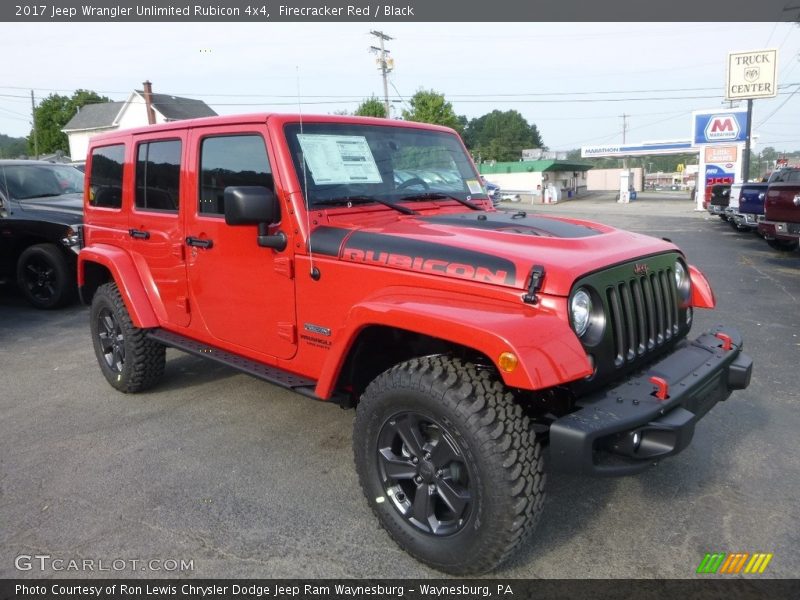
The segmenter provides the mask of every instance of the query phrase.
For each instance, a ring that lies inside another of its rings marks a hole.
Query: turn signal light
[[[511,373],[517,368],[519,361],[515,354],[509,352],[505,352],[500,355],[498,360],[498,364],[501,370],[507,373]]]

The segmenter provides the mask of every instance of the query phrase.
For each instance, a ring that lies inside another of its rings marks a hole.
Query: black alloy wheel
[[[120,325],[109,308],[103,307],[99,312],[97,316],[97,340],[99,344],[100,352],[108,368],[116,373],[122,373],[124,367],[125,357],[125,339]]]
[[[446,427],[433,418],[416,412],[405,412],[393,416],[386,420],[379,433],[377,454],[378,466],[386,497],[409,523],[424,532],[438,536],[450,535],[461,529],[467,521],[470,513],[472,495],[469,470],[464,461],[463,453]]]
[[[100,369],[106,379],[113,387],[122,392],[131,393],[141,392],[155,385],[164,372],[166,357],[165,346],[147,337],[147,330],[139,328],[134,325],[116,284],[108,282],[98,287],[93,297],[90,312],[90,327],[93,345]]]
[[[64,253],[52,244],[38,244],[29,247],[22,252],[17,263],[17,285],[30,304],[40,309],[49,309],[56,308],[65,304],[73,299],[75,288],[75,279],[74,268],[70,267]]]
[[[531,536],[543,507],[545,478],[541,447],[523,410],[493,370],[453,357],[434,355],[412,359],[392,367],[375,378],[360,397],[353,432],[353,451],[360,482],[371,508],[386,531],[408,553],[432,567],[458,576],[487,572],[502,563]]]

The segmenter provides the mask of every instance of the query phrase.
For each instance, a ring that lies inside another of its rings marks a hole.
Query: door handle
[[[129,229],[129,236],[133,238],[140,239],[149,239],[150,233],[146,231],[141,230],[131,228],[133,229]]]
[[[185,239],[186,243],[188,246],[204,248],[205,249],[209,249],[213,247],[213,240],[209,239],[203,239],[190,236]]]

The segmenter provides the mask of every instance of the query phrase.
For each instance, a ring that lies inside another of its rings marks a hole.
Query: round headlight
[[[674,274],[677,288],[682,300],[686,301],[690,298],[691,284],[689,275],[681,260],[675,262]]]
[[[589,325],[592,308],[592,302],[589,293],[583,289],[579,289],[573,296],[570,302],[570,310],[573,326],[577,335],[580,337],[586,333]]]

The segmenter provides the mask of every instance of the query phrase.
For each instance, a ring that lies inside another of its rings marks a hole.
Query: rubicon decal
[[[706,553],[695,573],[702,574],[763,574],[773,557],[773,553],[729,553],[719,552],[717,553]]]
[[[479,252],[437,244],[380,234],[356,232],[345,243],[341,258],[347,261],[383,265],[396,268],[431,273],[501,285],[514,285],[516,281],[516,270],[513,263],[505,259]]]

